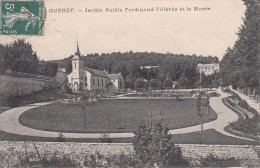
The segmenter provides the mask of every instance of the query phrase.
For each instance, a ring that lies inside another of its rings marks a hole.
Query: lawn
[[[226,136],[221,134],[216,131],[211,129],[212,130],[206,130],[204,131],[204,135],[203,144],[209,144],[228,145],[259,145],[259,143],[231,137]],[[57,142],[57,138],[51,138],[37,137],[18,135],[8,133],[1,131],[0,132],[0,140],[3,141],[30,141],[51,142]],[[172,139],[174,143],[179,144],[199,144],[201,143],[200,136],[200,132],[194,132],[196,133],[192,133],[173,135]],[[77,142],[96,143],[101,143],[100,139],[74,139],[66,138],[65,136],[65,141],[68,142]],[[111,143],[132,143],[133,139],[134,138],[113,138]]]
[[[185,99],[182,101],[178,101],[174,99],[155,99],[129,100],[118,99],[114,100],[106,99],[100,102],[87,105],[85,111],[83,112],[80,104],[67,104],[57,103],[32,109],[24,113],[20,117],[20,121],[22,124],[32,128],[43,130],[66,132],[131,132],[137,129],[140,124],[144,122],[149,124],[150,120],[149,112],[151,111],[153,124],[159,122],[160,120],[164,123],[171,129],[179,128],[196,125],[200,123],[200,121],[195,111],[195,103],[196,99]],[[210,108],[209,115],[206,108],[202,110],[205,112],[204,122],[208,122],[216,119],[217,117],[216,113]],[[84,114],[85,112],[85,129],[84,128]]]
[[[205,144],[210,144],[229,145],[259,145],[260,143],[255,141],[250,141],[242,139],[226,136],[218,132],[213,129],[208,129],[210,130],[205,130],[203,133],[203,139],[202,143]],[[200,132],[193,132],[195,133],[191,133],[183,134],[173,135],[172,139],[174,143],[181,144],[199,144],[201,143],[201,139]]]

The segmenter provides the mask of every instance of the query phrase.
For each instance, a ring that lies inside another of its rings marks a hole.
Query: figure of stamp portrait
[[[17,0],[19,1],[9,0],[0,0],[0,30],[0,34],[7,35],[43,35],[44,15],[44,4],[42,0],[29,0],[23,1]]]

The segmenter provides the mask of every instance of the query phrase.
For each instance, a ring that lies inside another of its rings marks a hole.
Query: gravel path
[[[249,140],[253,141],[253,140],[246,138],[240,137],[229,133],[224,130],[225,127],[230,123],[238,120],[238,115],[231,110],[226,106],[223,104],[222,99],[229,96],[230,95],[221,91],[217,91],[222,95],[219,97],[212,97],[210,100],[210,105],[215,112],[217,113],[218,117],[216,120],[208,123],[203,124],[203,129],[205,130],[210,129],[214,129],[218,132],[224,135],[228,136],[242,139]],[[196,132],[201,130],[201,126],[199,125],[194,126],[180,129],[170,130],[171,135],[172,134],[179,134]]]
[[[33,129],[22,125],[19,122],[19,116],[26,111],[30,109],[49,104],[54,102],[47,102],[45,103],[36,103],[31,105],[20,107],[14,108],[6,111],[0,114],[0,130],[11,133],[29,136],[48,137],[58,137],[58,132],[45,131]],[[210,129],[214,129],[220,133],[225,135],[242,139],[251,140],[246,138],[239,137],[224,131],[224,127],[228,125],[229,123],[237,120],[238,116],[232,111],[222,103],[222,99],[230,94],[225,93],[218,91],[222,95],[219,97],[212,97],[210,100],[210,105],[214,111],[218,114],[218,118],[214,121],[207,123],[203,124],[205,130]],[[67,138],[101,138],[101,133],[62,133]],[[182,134],[186,133],[197,132],[201,130],[200,125],[195,125],[197,126],[193,126],[179,129],[171,130],[170,131],[171,134]],[[110,133],[110,138],[125,138],[132,137],[135,135],[132,133]]]

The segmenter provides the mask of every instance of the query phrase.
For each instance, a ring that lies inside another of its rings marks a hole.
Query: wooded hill
[[[156,79],[163,81],[166,79],[172,81],[178,81],[181,77],[185,82],[184,87],[188,87],[190,88],[195,87],[198,83],[198,74],[196,69],[197,63],[218,63],[219,61],[217,57],[210,56],[206,57],[193,55],[192,56],[180,54],[165,53],[167,54],[151,52],[135,52],[129,51],[131,52],[120,53],[122,52],[116,52],[108,54],[90,54],[80,57],[83,61],[84,66],[96,69],[108,71],[106,72],[111,73],[122,73],[123,77],[128,80],[128,84],[131,85],[139,78],[143,78],[147,80]],[[73,55],[62,60],[57,60],[51,61],[57,63],[61,67],[66,68],[68,74],[71,72],[71,59]],[[158,68],[145,69],[141,69],[141,66],[158,66]]]

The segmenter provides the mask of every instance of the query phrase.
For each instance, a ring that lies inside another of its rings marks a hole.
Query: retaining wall
[[[66,154],[75,155],[96,154],[94,153],[99,152],[104,155],[109,155],[125,153],[123,154],[129,154],[133,153],[133,148],[132,144],[128,143],[88,143],[66,142],[35,142],[35,144],[40,153],[52,153],[56,152],[60,155]],[[188,158],[198,158],[205,157],[210,154],[213,154],[221,158],[225,158],[234,157],[238,159],[259,159],[255,150],[255,146],[245,145],[209,145],[187,144],[178,144],[182,149],[183,155]],[[3,153],[25,153],[25,143],[21,141],[0,141],[0,152]],[[34,146],[32,142],[26,142],[27,150],[29,152],[35,152]]]

